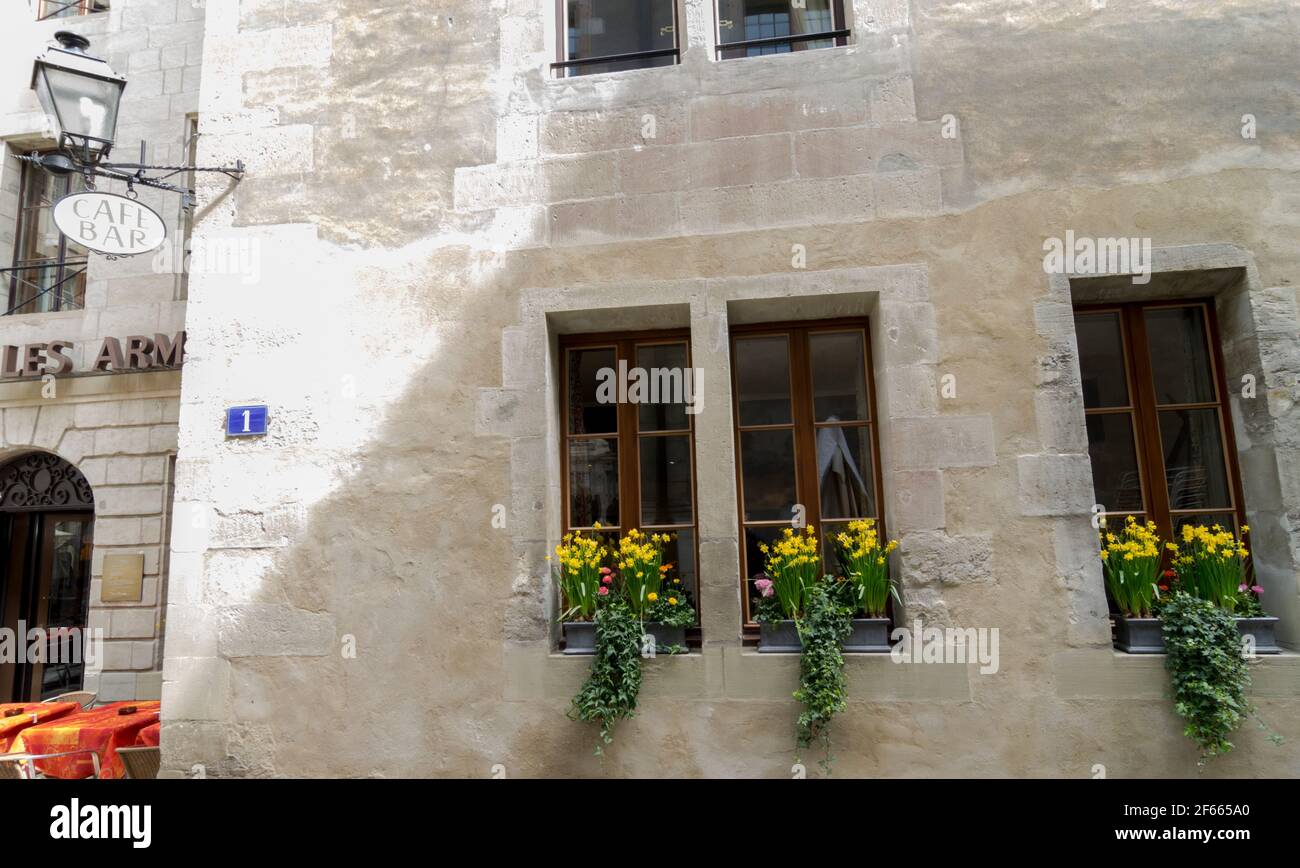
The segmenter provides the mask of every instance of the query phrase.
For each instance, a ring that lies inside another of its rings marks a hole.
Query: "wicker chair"
[[[16,753],[0,754],[0,779],[33,779],[39,776],[44,777],[36,771],[34,763],[38,761],[86,754],[90,756],[94,772],[93,777],[98,779],[100,772],[100,765],[98,753],[92,749],[82,749],[72,751],[49,754]],[[27,764],[26,774],[23,774],[23,764]]]
[[[90,691],[76,691],[62,694],[43,701],[46,703],[65,702],[76,702],[84,708],[89,708],[95,701],[97,697],[97,693]]]
[[[160,768],[160,748],[155,746],[119,747],[116,752],[123,762],[126,778],[135,779],[156,779]]]

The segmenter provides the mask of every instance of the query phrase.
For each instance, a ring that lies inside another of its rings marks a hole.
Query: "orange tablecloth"
[[[138,746],[148,746],[157,747],[160,743],[160,722],[151,724],[143,728],[138,734],[136,744]]]
[[[11,744],[20,732],[34,725],[64,716],[79,709],[80,705],[75,702],[60,702],[58,703],[0,703],[0,753],[9,752]],[[8,712],[15,709],[20,710],[22,714],[11,716],[3,716]]]
[[[11,751],[39,754],[57,753],[81,749],[92,749],[100,756],[101,778],[120,778],[124,776],[123,764],[115,752],[118,747],[133,746],[141,729],[159,721],[159,701],[133,701],[111,703],[88,711],[69,715],[24,729],[14,741]],[[84,778],[93,775],[93,766],[89,755],[84,755],[36,762],[37,770],[51,778]],[[135,706],[137,711],[128,715],[120,715],[117,710],[125,706]]]

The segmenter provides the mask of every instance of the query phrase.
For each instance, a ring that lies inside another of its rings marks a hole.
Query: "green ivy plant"
[[[852,609],[831,593],[826,582],[817,582],[807,590],[805,615],[796,622],[803,648],[800,663],[801,679],[799,689],[792,694],[804,707],[797,720],[796,729],[797,744],[800,749],[808,749],[816,740],[823,746],[823,757],[820,764],[824,772],[829,773],[832,759],[830,747],[830,724],[834,715],[846,708],[846,683],[842,645],[851,632]]]
[[[1201,752],[1198,765],[1235,747],[1229,738],[1247,716],[1254,716],[1264,730],[1269,731],[1247,698],[1246,691],[1251,682],[1248,665],[1242,654],[1241,637],[1232,614],[1210,602],[1180,591],[1162,601],[1160,614],[1166,650],[1166,667],[1171,673],[1175,711],[1187,721],[1183,733],[1196,742]],[[1269,737],[1274,743],[1281,743],[1280,737],[1270,732]]]
[[[573,700],[568,715],[572,720],[600,721],[600,735],[594,754],[602,755],[604,746],[612,743],[612,734],[617,722],[634,714],[642,678],[641,663],[642,625],[627,603],[621,600],[613,600],[599,608],[595,617],[595,653],[587,679]]]

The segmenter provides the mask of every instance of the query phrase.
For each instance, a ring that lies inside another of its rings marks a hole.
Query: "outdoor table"
[[[36,754],[50,754],[89,749],[99,755],[101,779],[124,777],[123,765],[116,752],[117,747],[134,746],[140,730],[159,721],[159,701],[128,701],[112,703],[87,711],[62,717],[24,729],[10,747],[12,751]],[[35,762],[37,770],[48,777],[78,779],[93,776],[93,764],[88,754]],[[126,715],[118,714],[119,709],[134,705],[138,711]]]
[[[59,702],[57,703],[0,703],[0,753],[10,752],[10,746],[19,733],[31,726],[64,716],[81,708],[77,702]],[[4,716],[14,708],[22,712],[18,715]]]
[[[136,745],[141,746],[158,747],[160,743],[160,722],[149,725],[142,729],[137,736]]]

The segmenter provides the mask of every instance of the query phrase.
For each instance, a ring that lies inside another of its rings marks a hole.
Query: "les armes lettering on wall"
[[[157,368],[178,368],[183,365],[186,333],[182,331],[173,336],[154,334],[152,338],[140,335],[127,336],[123,341],[115,337],[105,337],[92,364],[88,365],[85,373],[120,373],[145,371]],[[0,378],[6,379],[64,375],[76,373],[76,365],[69,353],[75,349],[75,342],[68,340],[55,340],[50,342],[29,344],[24,346],[0,345]]]

